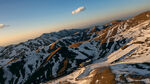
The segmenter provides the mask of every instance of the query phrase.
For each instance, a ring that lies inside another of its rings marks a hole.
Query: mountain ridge
[[[0,83],[8,83],[17,84],[24,83],[22,84],[39,83],[57,83],[62,82],[77,83],[81,82],[86,83],[105,83],[107,79],[104,80],[100,79],[101,74],[105,76],[106,72],[107,73],[106,77],[110,77],[113,83],[128,83],[134,81],[128,81],[128,77],[133,78],[130,76],[136,76],[131,73],[135,71],[127,71],[132,74],[127,77],[128,73],[122,72],[124,68],[128,69],[128,65],[132,67],[132,69],[137,70],[138,74],[138,67],[135,67],[134,68],[134,64],[129,64],[134,60],[136,66],[140,66],[140,62],[138,65],[137,60],[139,63],[142,58],[143,57],[135,56],[135,60],[130,55],[137,52],[138,50],[143,48],[148,49],[147,52],[149,51],[149,48],[147,47],[149,40],[148,38],[150,25],[150,12],[145,12],[134,17],[127,20],[120,21],[120,20],[113,21],[109,23],[102,26],[96,26],[92,28],[84,29],[65,30],[57,33],[44,34],[40,37],[17,45],[11,45],[3,48],[0,52],[0,58],[1,56],[0,63]],[[144,71],[147,71],[146,76],[150,73],[146,70],[150,68],[142,62],[149,62],[146,59],[141,62],[142,63],[141,66],[144,67]],[[124,74],[122,82],[119,77],[123,74]],[[79,73],[72,76],[67,74]],[[66,79],[69,75],[72,79]],[[65,79],[61,80],[61,78],[63,75]],[[120,69],[117,67],[124,65]],[[143,54],[144,57],[148,55]],[[146,80],[141,82],[147,82]],[[117,73],[119,71],[122,73]],[[148,75],[145,79],[149,77]],[[86,80],[86,78],[89,79],[90,80]],[[143,53],[146,51],[142,52]],[[57,79],[59,80],[54,80]]]

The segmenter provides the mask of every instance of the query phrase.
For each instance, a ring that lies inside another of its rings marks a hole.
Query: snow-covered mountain
[[[45,83],[49,84],[54,83],[52,84],[59,83],[66,84],[70,83],[85,84],[96,84],[103,83],[101,84],[126,83],[150,83],[150,68],[149,64],[150,58],[150,54],[149,56],[150,50],[149,46],[150,40],[150,12],[145,12],[134,17],[124,21],[116,20],[102,26],[96,26],[92,28],[82,29],[63,30],[63,31],[46,34],[44,34],[38,38],[34,39],[15,45],[6,46],[0,50],[0,83],[5,84],[29,84],[33,83],[34,84]]]

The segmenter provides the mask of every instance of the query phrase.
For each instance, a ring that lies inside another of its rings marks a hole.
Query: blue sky
[[[37,37],[43,33],[45,32],[45,33],[49,32],[56,31],[66,28],[77,28],[87,26],[93,24],[102,22],[106,20],[110,20],[114,18],[117,18],[122,17],[126,15],[129,15],[136,12],[143,11],[150,8],[149,3],[150,5],[150,0],[0,0],[0,24],[6,25],[2,27],[4,28],[0,28],[0,45],[6,45],[23,41],[33,38]],[[82,6],[85,6],[83,7],[87,8],[79,13],[72,15],[72,11],[76,10],[78,8]]]

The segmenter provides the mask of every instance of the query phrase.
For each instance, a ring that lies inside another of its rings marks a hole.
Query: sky
[[[150,9],[150,0],[0,0],[0,46],[4,46],[21,42],[40,36],[43,33],[45,33],[57,31],[64,29],[74,28],[78,28],[87,27],[93,24],[96,24],[101,23],[106,21],[110,21],[117,18],[120,18],[138,13],[138,12],[145,11]]]

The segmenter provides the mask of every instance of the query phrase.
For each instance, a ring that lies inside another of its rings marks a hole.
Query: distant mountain
[[[0,51],[4,48],[0,46]]]
[[[6,46],[0,50],[0,83],[5,84],[29,84],[33,83],[34,84],[45,83],[49,84],[53,83],[54,84],[59,83],[66,84],[70,83],[89,84],[97,84],[101,83],[103,84],[112,83],[110,84],[117,83],[150,83],[150,68],[149,64],[150,58],[149,52],[150,50],[149,46],[150,36],[150,12],[145,12],[134,17],[127,20],[120,21],[120,20],[113,21],[109,23],[102,26],[96,26],[92,28],[82,29],[63,30],[59,32],[48,33],[41,36],[37,38],[15,45]]]

